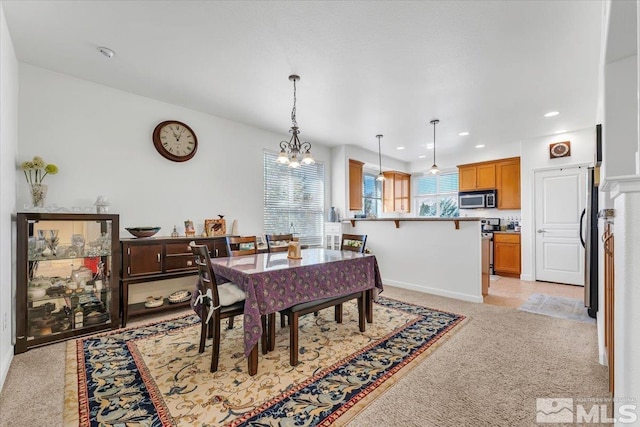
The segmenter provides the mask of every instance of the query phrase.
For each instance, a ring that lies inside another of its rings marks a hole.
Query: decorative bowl
[[[156,234],[161,228],[162,227],[130,227],[125,229],[133,235],[138,238],[150,237]]]

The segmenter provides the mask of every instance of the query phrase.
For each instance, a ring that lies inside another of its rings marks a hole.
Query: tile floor
[[[538,293],[547,295],[560,296],[570,298],[583,299],[584,288],[581,286],[536,281],[538,282],[524,281],[515,278],[501,277],[495,281],[490,281],[489,290],[489,294],[484,299],[484,303],[495,305],[517,308],[525,302],[531,294]]]

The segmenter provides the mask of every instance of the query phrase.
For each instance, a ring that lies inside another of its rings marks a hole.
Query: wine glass
[[[52,255],[56,257],[56,249],[59,242],[58,234],[59,230],[55,229],[52,229],[47,231],[50,233],[44,233],[48,235],[47,236],[45,240],[47,245],[50,250]]]

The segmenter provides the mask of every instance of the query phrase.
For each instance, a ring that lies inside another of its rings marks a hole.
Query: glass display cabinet
[[[15,354],[22,353],[30,348],[108,329],[116,329],[119,325],[118,289],[119,243],[119,216],[111,214],[17,213],[17,250],[16,337]]]

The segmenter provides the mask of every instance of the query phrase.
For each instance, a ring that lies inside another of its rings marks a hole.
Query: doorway
[[[535,280],[584,286],[584,251],[580,239],[580,215],[586,204],[586,176],[587,168],[582,166],[569,167],[534,172],[534,204]]]

